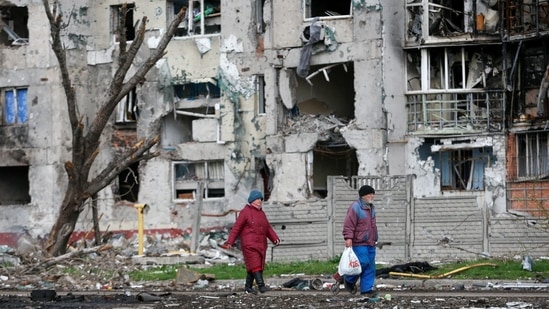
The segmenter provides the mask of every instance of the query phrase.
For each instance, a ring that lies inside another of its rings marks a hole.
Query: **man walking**
[[[368,185],[364,185],[359,190],[359,198],[348,208],[344,222],[343,231],[343,235],[346,247],[352,247],[360,262],[362,269],[362,274],[353,276],[345,275],[343,278],[345,289],[352,293],[356,293],[356,283],[360,278],[360,294],[370,297],[375,297],[377,293],[374,290],[374,284],[376,273],[376,266],[375,262],[376,250],[376,244],[378,240],[378,234],[376,222],[376,212],[373,203],[375,192],[374,188]]]

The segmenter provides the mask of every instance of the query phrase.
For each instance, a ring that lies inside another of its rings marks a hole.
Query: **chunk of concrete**
[[[194,283],[201,279],[201,275],[195,272],[190,270],[184,266],[180,267],[177,271],[176,279],[176,283],[180,284],[189,285]]]

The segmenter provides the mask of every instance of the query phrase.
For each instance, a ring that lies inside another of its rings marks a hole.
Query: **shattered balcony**
[[[495,40],[505,42],[549,35],[549,0],[530,0],[526,1],[466,0],[462,1],[442,0],[408,0],[406,4],[406,47],[425,45],[445,43]]]
[[[441,0],[408,0],[406,4],[406,26],[407,32],[405,45],[408,47],[423,45],[460,42],[500,40],[501,29],[499,7],[498,3],[493,1],[467,0],[463,1]]]
[[[523,39],[549,35],[549,0],[511,1],[507,0],[502,5],[503,25],[505,32],[504,41],[522,40]]]
[[[466,133],[482,133],[500,131],[503,129],[504,121],[504,95],[503,91],[486,91],[484,92],[462,92],[426,93],[407,95],[408,125],[408,131],[412,134],[443,134]]]

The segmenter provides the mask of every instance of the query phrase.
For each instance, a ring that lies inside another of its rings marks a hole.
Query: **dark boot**
[[[264,272],[261,271],[253,273],[253,275],[258,286],[259,292],[264,293],[271,290],[268,286],[265,285],[263,278],[263,273]]]
[[[354,294],[357,292],[356,282],[355,284],[352,284],[349,282],[343,277],[343,281],[345,289],[345,291],[346,289],[349,293]]]
[[[245,286],[245,292],[248,293],[253,294],[257,294],[257,291],[253,289],[254,275],[250,272],[247,273],[247,274]]]

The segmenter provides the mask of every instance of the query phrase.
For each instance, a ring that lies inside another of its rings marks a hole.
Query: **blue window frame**
[[[14,88],[10,89],[4,89],[4,104],[5,102],[4,111],[4,123],[9,125],[26,123],[28,120],[27,96],[28,90],[27,88]]]

